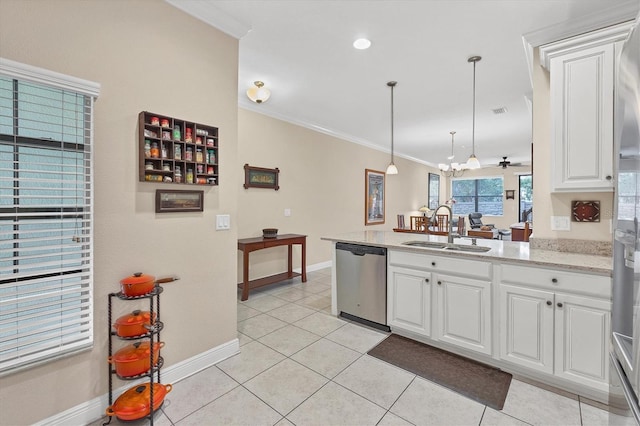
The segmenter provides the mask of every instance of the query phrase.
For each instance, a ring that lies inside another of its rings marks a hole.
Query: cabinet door
[[[390,290],[388,293],[388,322],[391,327],[397,327],[409,331],[415,332],[427,337],[431,337],[431,274],[400,268],[389,268],[389,274]]]
[[[570,380],[607,391],[609,384],[608,374],[609,362],[609,351],[610,317],[611,303],[608,301],[567,294],[557,293],[555,301],[555,321],[556,325],[555,334],[555,374]]]
[[[491,338],[491,282],[438,274],[434,274],[437,288],[437,298],[436,309],[438,320],[436,329],[437,339],[478,352],[491,355],[492,351]]]
[[[550,62],[552,135],[552,191],[606,191],[613,190],[613,106],[614,74],[614,47],[612,43],[579,50],[552,58]]]
[[[501,284],[500,289],[500,358],[529,368],[548,373],[553,374],[554,332],[554,292],[519,287]]]

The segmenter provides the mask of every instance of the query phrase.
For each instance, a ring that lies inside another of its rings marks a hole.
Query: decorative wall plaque
[[[600,201],[572,201],[571,205],[572,213],[572,221],[577,222],[600,222]]]

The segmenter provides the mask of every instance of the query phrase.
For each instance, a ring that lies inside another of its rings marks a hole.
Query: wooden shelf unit
[[[160,114],[144,111],[139,114],[139,181],[148,182],[193,185],[202,185],[217,186],[219,182],[219,151],[218,128],[211,126],[175,118]],[[189,170],[192,170],[192,182],[188,181]],[[179,128],[179,134],[173,131]]]

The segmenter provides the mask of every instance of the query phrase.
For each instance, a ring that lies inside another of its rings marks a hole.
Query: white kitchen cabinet
[[[554,373],[558,376],[589,386],[601,388],[604,392],[608,390],[609,347],[611,302],[607,301],[568,294],[558,293],[555,297],[555,354]]]
[[[492,351],[491,338],[491,281],[466,278],[451,275],[435,274],[436,287],[436,302],[437,322],[435,338],[462,347],[489,355]]]
[[[629,24],[621,24],[579,36],[545,45],[540,47],[541,64],[550,72],[551,134],[551,192],[612,191],[614,187],[613,176],[613,117],[616,52],[621,42],[628,34]]]
[[[491,286],[492,265],[488,262],[459,258],[418,253],[389,251],[389,261],[388,286],[388,322],[392,329],[409,331],[430,339],[444,342],[487,355],[492,355]]]
[[[398,327],[427,337],[431,337],[431,273],[402,268],[391,268],[389,276],[388,305],[388,324],[392,327]]]
[[[608,363],[611,298],[611,278],[603,276],[513,265],[502,265],[499,295],[500,311],[500,358],[530,369],[543,372],[603,391],[608,391]]]
[[[554,322],[553,293],[548,291],[513,286],[502,284],[500,288],[500,358],[522,366],[547,373],[553,373],[553,364],[554,342],[553,338]]]

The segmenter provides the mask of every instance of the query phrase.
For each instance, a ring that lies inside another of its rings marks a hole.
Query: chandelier
[[[447,177],[459,177],[463,175],[465,171],[468,167],[466,163],[461,163],[453,162],[454,156],[454,139],[455,131],[451,131],[451,154],[448,158],[449,164],[440,163],[438,166],[442,174]]]

